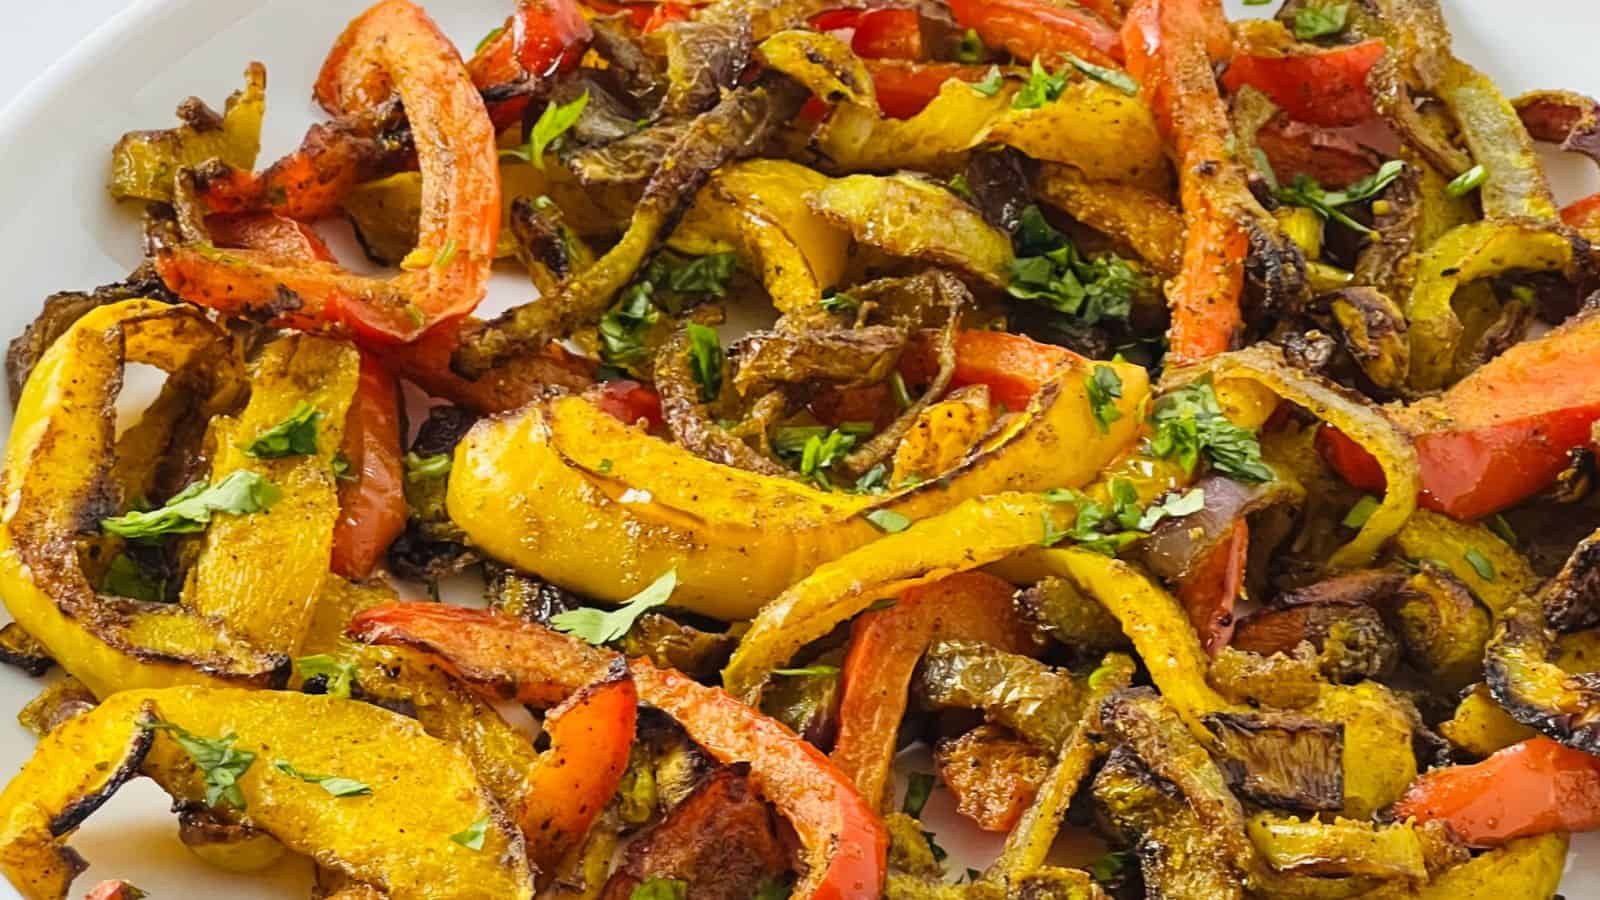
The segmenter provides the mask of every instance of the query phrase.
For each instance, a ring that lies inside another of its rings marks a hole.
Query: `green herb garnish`
[[[708,403],[716,399],[721,392],[724,354],[718,333],[714,329],[691,321],[686,327],[686,334],[689,342],[690,374],[699,388],[698,395],[701,403]]]
[[[481,851],[484,845],[489,822],[489,816],[485,815],[464,829],[449,836],[450,840],[473,851]]]
[[[1107,319],[1125,319],[1131,311],[1134,297],[1147,288],[1148,281],[1119,256],[1109,253],[1090,259],[1081,255],[1065,236],[1047,222],[1037,206],[1029,205],[1020,215],[1016,257],[1008,266],[1010,281],[1006,292],[1013,297],[1032,301],[1091,325]]]
[[[1173,493],[1145,509],[1134,527],[1138,530],[1148,532],[1159,522],[1167,518],[1179,518],[1198,512],[1204,508],[1205,498],[1204,488],[1196,487],[1184,493]]]
[[[150,511],[133,511],[120,516],[105,519],[100,522],[103,531],[128,539],[148,540],[172,534],[201,533],[209,523],[213,513],[220,512],[235,515],[244,515],[266,510],[281,497],[281,490],[258,474],[248,470],[235,470],[214,487],[200,481],[190,485],[170,500],[162,508]]]
[[[413,452],[408,452],[404,458],[406,480],[425,480],[444,477],[450,472],[452,465],[452,456],[444,453],[427,456],[421,456]]]
[[[1120,419],[1124,415],[1117,407],[1115,401],[1122,397],[1122,382],[1114,369],[1106,365],[1095,365],[1090,378],[1084,383],[1092,414],[1102,433],[1108,433],[1110,424]]]
[[[323,413],[305,401],[300,401],[283,421],[260,433],[249,443],[241,446],[242,453],[253,458],[278,458],[300,455],[311,455],[317,452],[319,423],[324,417]]]
[[[911,520],[902,514],[889,509],[876,509],[865,513],[864,518],[885,533],[897,533],[905,530],[911,525]]]
[[[1363,495],[1351,508],[1341,522],[1346,528],[1357,529],[1362,528],[1381,504],[1378,498],[1368,495]]]
[[[988,56],[988,51],[980,37],[974,29],[968,28],[962,36],[955,51],[955,61],[971,64],[979,63]]]
[[[1479,577],[1487,581],[1494,581],[1498,575],[1491,561],[1481,552],[1476,548],[1468,548],[1464,553],[1464,557]]]
[[[1065,53],[1065,57],[1072,66],[1090,78],[1107,85],[1129,96],[1136,96],[1139,91],[1139,83],[1125,72],[1091,63],[1071,53]]]
[[[287,761],[279,759],[274,762],[274,768],[283,773],[309,783],[316,784],[335,797],[344,797],[369,795],[373,792],[369,786],[357,780],[335,776],[305,773],[296,769]]]
[[[231,732],[215,739],[200,737],[171,722],[157,721],[146,727],[156,730],[167,731],[188,754],[200,770],[206,787],[205,804],[215,808],[222,800],[239,810],[246,810],[246,801],[237,783],[254,762],[256,754],[250,751],[238,750],[232,747],[238,736]]]
[[[1156,401],[1151,418],[1155,430],[1146,446],[1153,456],[1163,459],[1176,457],[1191,474],[1203,453],[1215,471],[1246,482],[1258,483],[1271,480],[1274,474],[1261,460],[1261,448],[1254,432],[1231,423],[1222,413],[1212,386],[1209,382],[1198,382],[1167,393]]]
[[[1277,187],[1274,195],[1282,202],[1311,209],[1323,217],[1339,223],[1362,234],[1371,234],[1373,230],[1342,212],[1341,207],[1373,198],[1380,193],[1402,173],[1405,163],[1400,160],[1389,160],[1381,165],[1378,171],[1355,182],[1343,190],[1327,191],[1314,179],[1302,174],[1297,174],[1290,185]]]
[[[991,66],[984,78],[979,81],[970,83],[971,89],[984,96],[992,97],[998,94],[1004,84],[1004,78],[998,66]]]
[[[839,667],[831,665],[814,665],[809,667],[778,669],[772,670],[773,674],[791,677],[802,677],[829,676],[838,674]]]
[[[544,167],[544,155],[547,149],[563,134],[575,124],[588,103],[590,93],[586,90],[574,100],[566,104],[550,103],[545,108],[531,130],[528,142],[524,147],[500,151],[502,156],[509,155],[531,163],[542,171]]]
[[[303,682],[318,677],[323,678],[325,694],[340,698],[349,698],[356,673],[356,666],[352,663],[338,659],[328,654],[319,654],[297,658],[294,664]]]
[[[1453,198],[1459,198],[1482,186],[1487,180],[1488,175],[1487,171],[1483,165],[1479,164],[1473,166],[1447,183],[1444,193]]]
[[[1349,10],[1348,2],[1322,5],[1305,5],[1295,12],[1292,23],[1292,30],[1298,40],[1307,40],[1339,33],[1346,28]]]
[[[1030,66],[1029,79],[1012,99],[1012,110],[1023,110],[1039,108],[1058,99],[1065,90],[1068,83],[1068,78],[1065,72],[1050,73],[1044,68],[1036,56]]]
[[[586,607],[565,611],[551,618],[550,626],[560,632],[571,634],[597,646],[619,639],[627,633],[642,614],[667,602],[676,586],[676,569],[668,571],[616,609],[604,610]]]
[[[908,775],[907,786],[902,806],[902,813],[914,817],[920,817],[930,796],[935,783],[935,778],[931,773],[915,772]]]

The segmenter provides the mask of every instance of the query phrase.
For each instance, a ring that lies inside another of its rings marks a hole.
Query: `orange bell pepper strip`
[[[1047,0],[950,0],[949,9],[961,27],[975,30],[987,46],[1002,48],[1023,62],[1039,57],[1042,63],[1052,63],[1056,54],[1071,53],[1089,62],[1104,66],[1119,66],[1123,60],[1124,50],[1116,30],[1091,12],[1073,5],[1058,5]]]
[[[1519,343],[1465,377],[1442,394],[1389,412],[1412,438],[1418,457],[1422,488],[1420,505],[1465,520],[1477,519],[1511,506],[1548,486],[1567,465],[1570,450],[1590,444],[1593,424],[1600,419],[1600,392],[1595,373],[1600,372],[1600,314],[1581,313],[1541,337]],[[1326,462],[1353,486],[1381,493],[1385,480],[1376,461],[1346,436],[1326,427],[1318,435],[1318,446]]]
[[[880,895],[886,872],[887,836],[882,824],[848,778],[818,750],[779,723],[735,699],[721,689],[704,686],[674,670],[659,669],[643,658],[628,663],[641,701],[673,717],[696,743],[720,763],[746,762],[755,788],[791,823],[801,843],[801,879],[791,895],[798,900],[869,900]],[[367,643],[409,646],[439,657],[441,663],[490,697],[548,705],[606,672],[620,656],[541,626],[484,611],[427,603],[399,603],[367,609],[353,619],[346,634]]]
[[[1307,46],[1288,53],[1270,55],[1241,52],[1234,55],[1221,81],[1231,93],[1247,85],[1260,90],[1293,119],[1320,126],[1337,127],[1360,125],[1377,117],[1372,94],[1367,84],[1368,75],[1385,53],[1384,41],[1374,39],[1351,45],[1326,49]]]
[[[604,679],[585,686],[547,714],[542,723],[551,743],[532,772],[520,819],[530,860],[543,872],[554,871],[564,856],[582,840],[617,790],[626,771],[635,734],[638,698],[633,678],[619,658]]]
[[[146,895],[132,884],[119,880],[108,880],[99,883],[85,896],[85,900],[133,900]]]
[[[348,473],[338,484],[340,511],[334,527],[330,567],[333,572],[348,579],[361,580],[370,576],[391,544],[405,529],[409,512],[404,493],[404,469],[401,451],[400,391],[397,382],[373,356],[362,353],[357,389],[347,412],[341,452],[348,464]]]
[[[864,64],[872,77],[880,110],[887,116],[893,118],[910,118],[923,110],[938,94],[942,85],[949,79],[958,79],[972,83],[981,82],[989,74],[989,67],[951,63],[920,62],[874,59],[867,59]]]
[[[1443,820],[1466,843],[1475,847],[1495,847],[1517,838],[1557,831],[1580,832],[1600,829],[1600,758],[1541,736],[1514,744],[1477,763],[1440,768],[1419,776],[1393,808],[1397,819],[1413,818],[1420,822]]]
[[[843,694],[839,706],[840,729],[831,758],[868,801],[885,810],[891,801],[888,791],[897,733],[907,706],[909,683],[920,659],[931,643],[950,638],[978,640],[1010,652],[1031,654],[1037,651],[1030,628],[1018,618],[1012,603],[1013,585],[981,572],[965,572],[904,592],[891,607],[859,616],[853,623],[849,648],[842,671]]]
[[[1210,65],[1217,28],[1227,29],[1217,0],[1143,0],[1129,12],[1122,33],[1129,71],[1140,81],[1169,140],[1176,146],[1186,233],[1182,270],[1167,290],[1171,316],[1168,364],[1190,364],[1229,349],[1243,324],[1240,306],[1249,240],[1237,206],[1249,196],[1244,174],[1230,148],[1231,126]]]
[[[224,251],[200,243],[164,248],[154,256],[157,269],[167,286],[184,299],[230,314],[253,314],[286,326],[322,331],[346,329],[367,345],[412,341],[436,324],[466,316],[483,299],[500,227],[500,200],[495,133],[479,96],[452,46],[422,10],[407,0],[385,0],[352,22],[341,41],[373,49],[360,57],[385,69],[399,93],[412,128],[423,184],[419,245],[407,270],[390,280],[356,276],[331,263],[312,263],[261,251]]]
[[[477,49],[466,66],[474,84],[483,89],[514,85],[528,79],[542,79],[575,69],[592,39],[592,29],[574,0],[520,0],[513,15]],[[526,95],[490,102],[489,111],[497,129],[507,127],[520,121],[529,99]],[[645,31],[651,14],[662,11],[643,6],[647,20],[634,23]]]

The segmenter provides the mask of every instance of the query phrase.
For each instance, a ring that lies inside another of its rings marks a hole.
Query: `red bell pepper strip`
[[[1561,210],[1562,221],[1576,229],[1592,243],[1600,242],[1600,192],[1571,203]]]
[[[1081,358],[1070,350],[1054,345],[1041,343],[1022,335],[988,330],[971,330],[958,333],[955,351],[956,363],[951,386],[956,387],[982,383],[989,388],[991,401],[1013,410],[1023,409],[1031,398],[1061,364]],[[930,382],[936,367],[929,346],[914,341],[900,359],[899,370],[907,384],[920,385]]]
[[[350,24],[352,46],[378,48],[360,57],[383,66],[395,83],[411,124],[423,180],[422,213],[416,263],[390,281],[357,276],[328,263],[311,264],[258,251],[220,251],[202,244],[164,248],[155,255],[156,267],[169,288],[187,300],[231,314],[257,313],[281,325],[318,330],[346,328],[366,344],[410,342],[435,325],[467,315],[484,296],[500,224],[499,184],[494,129],[453,47],[421,9],[406,0],[384,0]]]
[[[1569,451],[1591,443],[1591,428],[1600,415],[1600,314],[1579,314],[1539,338],[1520,343],[1474,371],[1439,396],[1388,412],[1411,437],[1417,452],[1422,486],[1420,504],[1463,520],[1477,519],[1512,505],[1547,487],[1567,464]],[[1345,435],[1324,427],[1317,438],[1324,459],[1350,484],[1375,493],[1383,491],[1384,479],[1377,462]]]
[[[1384,41],[1374,39],[1351,45],[1326,49],[1306,47],[1287,54],[1260,55],[1243,52],[1235,54],[1221,81],[1231,93],[1247,85],[1261,91],[1293,119],[1316,125],[1335,127],[1360,125],[1376,117],[1372,94],[1367,84],[1368,76],[1385,51]]]
[[[604,412],[625,423],[632,424],[643,420],[651,432],[659,432],[664,426],[661,398],[655,388],[632,380],[622,379],[607,382],[591,394],[592,399]]]
[[[1177,595],[1208,654],[1214,655],[1231,640],[1235,625],[1234,608],[1243,587],[1249,547],[1249,531],[1246,522],[1241,519],[1235,523],[1231,536],[1216,547],[1177,588]]]
[[[965,572],[904,592],[891,607],[859,616],[853,623],[848,653],[842,671],[843,694],[839,707],[840,728],[831,759],[853,781],[863,797],[885,810],[891,801],[887,794],[898,729],[907,707],[908,689],[915,668],[929,645],[939,640],[957,638],[981,641],[1010,652],[1029,653],[1037,651],[1030,629],[1018,618],[1012,603],[1014,586],[993,576],[978,572]]]
[[[484,415],[489,415],[520,408],[542,395],[547,387],[555,386],[576,392],[588,389],[594,382],[595,364],[553,343],[541,353],[519,356],[491,370],[474,382],[454,373],[450,367],[451,356],[459,345],[459,333],[463,325],[471,326],[476,320],[467,319],[441,325],[410,344],[377,347],[374,351],[394,373],[431,394]]]
[[[633,678],[619,658],[604,679],[585,686],[547,714],[541,725],[552,742],[531,773],[519,823],[526,839],[529,859],[542,871],[553,872],[564,856],[585,837],[592,825],[616,791],[626,771],[635,734],[638,698]]]
[[[507,18],[501,29],[479,47],[467,65],[473,83],[482,89],[514,84],[530,78],[547,78],[559,72],[569,71],[577,66],[592,37],[592,30],[574,0],[520,0],[515,13]],[[504,128],[519,122],[529,99],[525,95],[490,103],[489,110],[496,128]]]
[[[948,63],[917,63],[868,59],[864,62],[873,79],[880,110],[890,118],[910,118],[923,110],[938,94],[943,84],[950,79],[957,79],[971,83],[979,82],[988,76],[989,67]]]
[[[257,250],[279,255],[334,263],[335,259],[323,240],[310,226],[290,218],[270,213],[247,213],[231,215],[211,215],[206,217],[206,229],[213,243],[219,246]]]
[[[375,358],[363,352],[357,388],[346,416],[341,452],[348,465],[348,472],[338,483],[340,511],[334,527],[330,567],[334,574],[357,581],[369,577],[394,539],[404,531],[409,513],[404,493],[404,469],[401,451],[400,393],[397,382]]]
[[[756,789],[788,819],[802,844],[801,879],[791,895],[798,900],[869,900],[880,895],[886,872],[887,836],[882,824],[851,783],[821,752],[779,723],[731,697],[721,689],[704,686],[674,670],[659,669],[643,658],[629,664],[641,701],[676,719],[693,741],[721,763],[746,762]],[[436,655],[446,667],[491,697],[548,705],[608,671],[619,655],[537,625],[484,611],[426,603],[400,603],[365,610],[353,619],[346,634],[367,643],[409,646]]]
[[[1512,745],[1475,764],[1452,766],[1433,770],[1417,778],[1393,809],[1397,819],[1415,818],[1419,822],[1441,820],[1447,822],[1456,835],[1473,847],[1494,847],[1514,839],[1556,831],[1582,832],[1600,829],[1600,758],[1541,736]]]
[[[1056,53],[1071,53],[1089,62],[1104,66],[1117,66],[1122,62],[1124,49],[1118,38],[1117,31],[1092,13],[1078,7],[1057,5],[1046,0],[950,0],[950,10],[961,27],[975,30],[987,46],[1002,48],[1024,62],[1038,57],[1043,64],[1051,64]]]
[[[1167,290],[1172,319],[1169,337],[1169,357],[1176,364],[1194,363],[1229,349],[1243,323],[1240,305],[1249,238],[1233,204],[1249,193],[1231,147],[1231,126],[1212,71],[1208,46],[1218,26],[1227,27],[1217,0],[1142,0],[1128,15],[1122,32],[1130,72],[1141,82],[1162,126],[1177,149],[1181,199],[1187,228],[1182,270]]]
[[[851,48],[857,56],[870,59],[921,60],[927,56],[922,34],[920,13],[913,9],[896,8],[868,9],[843,9],[824,12],[813,17],[810,24],[817,31],[830,31],[852,29]]]

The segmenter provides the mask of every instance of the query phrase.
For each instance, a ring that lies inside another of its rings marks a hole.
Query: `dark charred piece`
[[[1214,713],[1203,718],[1206,726],[1217,737],[1219,764],[1231,788],[1246,798],[1266,806],[1311,812],[1336,811],[1344,806],[1342,755],[1344,726],[1299,716],[1276,714]]]

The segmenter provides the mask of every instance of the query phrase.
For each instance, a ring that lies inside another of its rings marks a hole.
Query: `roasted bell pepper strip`
[[[842,674],[844,691],[839,710],[840,728],[831,759],[854,782],[864,798],[881,810],[886,808],[896,736],[906,709],[910,679],[924,651],[935,641],[957,638],[981,641],[1010,652],[1023,653],[1036,649],[1029,628],[1018,618],[1011,601],[1015,590],[1010,584],[987,574],[968,572],[906,591],[889,608],[859,616],[852,627],[851,639]]]
[[[544,717],[543,729],[552,742],[531,775],[519,822],[528,845],[529,859],[542,871],[553,872],[564,856],[582,840],[615,793],[627,768],[635,732],[638,698],[634,680],[619,658],[604,679],[583,687]]]
[[[660,395],[654,388],[631,380],[624,379],[607,382],[594,393],[595,402],[602,410],[628,425],[644,419],[650,431],[659,431],[664,425]]]
[[[339,483],[340,512],[334,528],[330,570],[348,579],[361,580],[370,576],[394,539],[405,529],[408,513],[404,492],[404,469],[401,450],[400,387],[387,369],[370,354],[362,354],[359,383],[347,414],[341,450],[349,470]]]
[[[849,780],[822,753],[783,726],[717,689],[704,686],[673,670],[660,670],[642,658],[629,663],[640,700],[674,718],[697,744],[721,763],[747,762],[754,785],[793,825],[802,843],[802,877],[792,896],[809,900],[864,900],[878,896],[885,874],[887,838],[880,821]],[[620,656],[541,626],[477,610],[423,603],[393,604],[364,611],[352,620],[348,634],[364,642],[411,646],[436,655],[468,682],[496,697],[512,696],[524,702],[546,704],[604,673]]]
[[[542,352],[520,356],[487,372],[476,380],[469,380],[454,373],[450,367],[450,356],[459,345],[459,334],[462,328],[477,325],[476,320],[469,318],[433,329],[416,341],[406,345],[378,347],[373,350],[392,372],[432,394],[486,415],[518,409],[540,396],[547,387],[554,386],[573,391],[584,391],[594,383],[595,364],[553,343]]]
[[[1249,545],[1248,525],[1242,519],[1235,523],[1231,537],[1218,546],[1178,587],[1176,593],[1208,654],[1214,655],[1228,643],[1234,629],[1234,606],[1242,590]]]
[[[229,313],[257,313],[298,328],[326,330],[343,324],[366,343],[410,342],[434,325],[466,315],[477,305],[485,291],[500,226],[499,182],[494,131],[480,99],[450,43],[420,9],[406,0],[385,0],[354,21],[347,33],[356,46],[376,45],[369,57],[393,78],[410,120],[423,178],[422,215],[418,248],[403,274],[386,281],[352,275],[329,263],[310,264],[256,251],[222,251],[198,243],[165,248],[156,254],[156,266],[167,286],[187,300]]]
[[[278,255],[330,262],[336,261],[330,250],[320,236],[308,225],[287,217],[268,212],[227,215],[214,215],[206,217],[206,228],[213,242],[219,246],[256,250]]]
[[[1422,506],[1462,519],[1476,519],[1512,505],[1549,485],[1567,463],[1569,450],[1591,442],[1591,426],[1600,416],[1600,394],[1595,390],[1594,375],[1600,365],[1600,315],[1585,312],[1537,339],[1522,342],[1467,376],[1443,394],[1388,413],[1400,429],[1409,435],[1418,459]],[[1325,460],[1350,483],[1365,490],[1383,490],[1384,477],[1372,457],[1336,430],[1324,429],[1317,442]]]
[[[1082,358],[1060,346],[1041,343],[1021,335],[989,330],[968,330],[958,333],[956,344],[956,367],[951,383],[952,388],[981,383],[989,388],[991,400],[1013,410],[1022,409],[1039,389],[1061,365]],[[899,371],[908,384],[917,385],[926,384],[932,376],[934,364],[929,354],[931,348],[917,343],[902,356]]]
[[[920,15],[915,9],[885,8],[868,10],[846,9],[827,11],[812,18],[811,26],[818,31],[853,29],[851,48],[859,57],[877,59],[916,60],[925,59],[927,55],[922,35]]]
[[[109,880],[98,883],[86,896],[84,900],[135,900],[146,895],[142,891],[127,882],[118,880]]]
[[[1142,0],[1129,14],[1122,31],[1130,72],[1142,83],[1159,121],[1177,150],[1182,204],[1187,228],[1182,271],[1167,290],[1172,319],[1169,336],[1170,352],[1178,363],[1194,362],[1229,349],[1243,325],[1240,303],[1244,282],[1244,262],[1251,243],[1241,215],[1252,205],[1243,171],[1231,149],[1231,127],[1212,72],[1207,43],[1221,17],[1220,4],[1206,0]]]
[[[879,107],[883,114],[892,118],[910,118],[923,110],[938,94],[943,84],[952,78],[974,83],[982,81],[989,72],[989,67],[935,62],[913,63],[889,60],[866,60],[865,65],[872,77]]]
[[[1382,40],[1369,40],[1357,44],[1326,49],[1307,46],[1290,52],[1273,54],[1242,52],[1235,54],[1221,81],[1230,92],[1247,85],[1261,91],[1294,120],[1330,127],[1359,125],[1377,116],[1367,81],[1373,67],[1386,51]]]
[[[473,83],[482,89],[514,85],[527,79],[542,79],[576,68],[592,36],[592,30],[574,0],[520,0],[515,13],[506,20],[497,33],[479,48],[467,65]],[[490,115],[497,128],[505,128],[519,121],[528,102],[526,95],[490,102]],[[641,5],[637,8],[645,12],[647,19],[635,23],[645,31],[651,14],[674,4],[664,4],[659,8]],[[318,88],[321,97],[322,83],[319,79]]]
[[[975,30],[986,45],[1005,49],[1020,61],[1039,57],[1043,63],[1050,64],[1057,53],[1070,53],[1097,65],[1114,66],[1121,63],[1123,48],[1114,29],[1094,15],[1078,7],[1058,5],[1041,0],[951,0],[950,9],[960,26]]]
[[[1393,809],[1398,820],[1413,817],[1419,821],[1445,820],[1457,836],[1473,847],[1495,847],[1514,839],[1557,831],[1579,832],[1600,829],[1600,757],[1571,748],[1543,736],[1516,743],[1477,763],[1437,769],[1420,776]]]
[[[1573,202],[1561,210],[1562,221],[1576,229],[1592,244],[1600,241],[1600,192]]]

